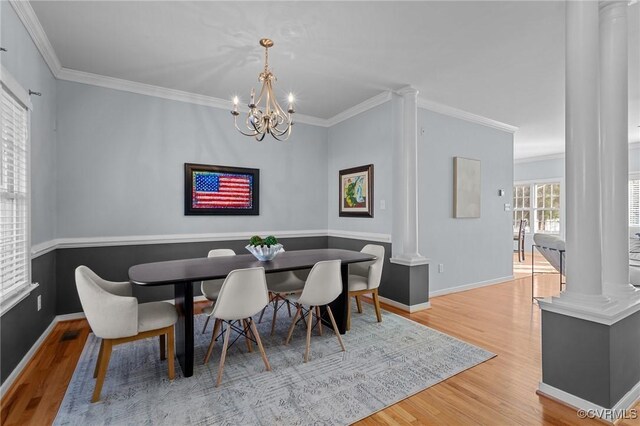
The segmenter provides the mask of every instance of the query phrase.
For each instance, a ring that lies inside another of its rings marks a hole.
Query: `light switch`
[[[386,201],[384,200],[380,200],[380,210],[385,210],[386,208]]]

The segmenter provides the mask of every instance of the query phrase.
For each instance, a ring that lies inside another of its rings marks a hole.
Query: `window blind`
[[[640,179],[633,179],[629,181],[629,225],[638,227],[640,224]]]
[[[0,266],[1,290],[0,294],[3,300],[18,293],[30,284],[29,272],[28,221],[28,184],[27,180],[28,150],[28,116],[27,109],[20,103],[2,85],[1,102],[1,126],[0,189]]]

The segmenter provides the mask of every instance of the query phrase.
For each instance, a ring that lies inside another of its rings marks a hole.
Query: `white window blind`
[[[0,180],[0,259],[1,297],[4,301],[24,291],[30,284],[29,228],[28,205],[29,198],[27,177],[28,173],[28,110],[12,96],[3,85],[1,96],[1,135]]]
[[[638,227],[640,226],[640,179],[630,179],[629,182],[629,226],[633,226]]]

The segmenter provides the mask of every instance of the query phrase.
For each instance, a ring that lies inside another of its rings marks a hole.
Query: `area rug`
[[[243,340],[239,339],[228,352],[222,384],[219,388],[214,387],[222,344],[218,343],[208,364],[203,366],[203,359],[211,337],[211,323],[205,335],[201,333],[205,318],[202,314],[195,318],[196,341],[194,375],[185,379],[176,361],[176,379],[172,382],[168,381],[166,361],[159,361],[158,338],[139,341],[114,347],[100,402],[92,404],[90,399],[94,386],[93,372],[99,349],[99,339],[90,334],[54,423],[58,425],[141,424],[248,425],[348,425],[495,356],[490,352],[389,312],[383,312],[383,321],[378,324],[372,306],[363,303],[364,313],[353,312],[351,330],[343,338],[347,351],[341,352],[337,340],[329,328],[323,327],[323,336],[319,336],[317,328],[313,330],[310,361],[304,365],[305,331],[303,323],[298,324],[289,346],[282,345],[291,320],[286,312],[279,311],[275,335],[270,337],[271,313],[268,309],[262,323],[257,324],[273,371],[266,372],[257,348],[250,354]]]

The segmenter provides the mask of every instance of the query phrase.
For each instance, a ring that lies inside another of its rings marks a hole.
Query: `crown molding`
[[[519,128],[515,126],[504,123],[482,116],[439,103],[422,98],[418,98],[418,107],[438,113],[468,121],[511,133],[515,133]]]
[[[326,127],[330,127],[364,112],[391,100],[391,91],[385,91],[345,110],[326,120]]]
[[[122,79],[66,68],[61,68],[56,77],[60,80],[68,81],[101,87],[170,100],[217,108],[231,111],[233,108],[233,103],[229,100],[173,89]],[[326,127],[325,120],[310,116],[299,114],[295,114],[295,122],[319,126]]]
[[[224,109],[231,110],[233,106],[231,101],[214,97],[173,89],[85,72],[62,67],[60,62],[37,16],[28,0],[8,0],[11,4],[56,79],[86,84],[171,100]],[[341,112],[327,119],[300,114],[295,114],[295,122],[322,127],[330,127],[384,103],[392,99],[392,91],[385,91]],[[432,101],[418,98],[418,107],[512,133],[519,129],[516,127]],[[416,90],[408,85],[405,89]]]
[[[40,53],[54,76],[56,77],[62,66],[46,34],[29,1],[9,0],[10,3],[32,39],[36,47]]]
[[[564,159],[565,155],[563,151],[559,153],[537,156],[514,159],[514,164],[522,164],[540,161],[546,161],[551,160]]]
[[[558,153],[538,156],[526,157],[514,159],[514,164],[523,164],[533,162],[550,160],[563,159],[565,158],[565,152],[560,152]],[[640,149],[640,141],[629,142],[629,150]]]

